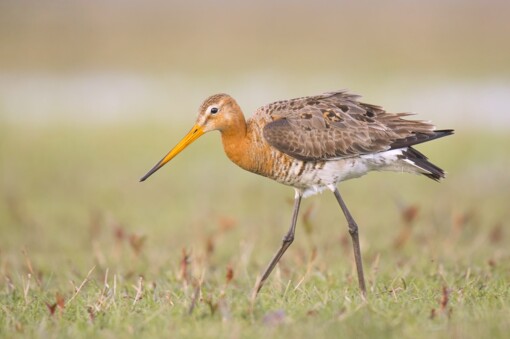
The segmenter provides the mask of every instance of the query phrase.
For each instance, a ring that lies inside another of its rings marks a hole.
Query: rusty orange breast
[[[264,121],[249,120],[244,133],[236,133],[222,132],[222,140],[225,152],[230,160],[242,168],[248,171],[279,181],[286,171],[291,165],[293,159],[289,156],[277,150],[267,143],[263,136],[262,129],[263,131]]]

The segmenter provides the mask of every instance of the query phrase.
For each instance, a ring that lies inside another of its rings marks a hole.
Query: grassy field
[[[331,193],[304,200],[296,239],[256,300],[250,296],[254,283],[278,246],[290,220],[293,190],[245,172],[232,165],[222,153],[218,135],[207,135],[145,183],[137,181],[184,133],[189,126],[132,125],[79,127],[75,125],[20,126],[3,124],[0,129],[0,336],[59,337],[231,337],[366,337],[461,338],[506,337],[510,330],[510,241],[508,231],[510,191],[508,135],[457,130],[457,135],[419,147],[450,174],[441,184],[415,176],[380,172],[339,186],[360,226],[362,249],[369,291],[366,302],[359,295],[347,227]]]
[[[507,338],[510,331],[510,197],[508,111],[510,2],[472,0],[466,1],[354,2],[326,0],[313,2],[165,1],[3,1],[0,9],[0,338],[23,337],[60,338],[175,337],[208,338],[312,337],[401,338]],[[291,218],[293,190],[236,168],[223,153],[218,135],[205,136],[145,183],[137,180],[189,130],[196,105],[207,95],[222,91],[233,94],[248,112],[266,101],[347,88],[389,109],[417,111],[443,128],[456,128],[456,135],[418,147],[450,175],[439,185],[424,177],[379,172],[339,185],[343,197],[360,226],[362,252],[369,292],[365,301],[358,290],[350,240],[343,215],[330,192],[304,200],[294,242],[256,300],[250,295],[255,282],[280,244]]]

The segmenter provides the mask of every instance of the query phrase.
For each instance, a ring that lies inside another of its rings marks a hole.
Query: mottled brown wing
[[[319,96],[299,98],[286,101],[281,101],[269,105],[263,108],[271,117],[272,121],[264,127],[263,134],[266,140],[275,148],[298,159],[305,160],[325,160],[379,152],[393,148],[403,147],[425,141],[432,138],[434,134],[434,126],[425,122],[402,119],[409,113],[390,114],[378,106],[360,103],[357,96],[344,92],[331,92]]]

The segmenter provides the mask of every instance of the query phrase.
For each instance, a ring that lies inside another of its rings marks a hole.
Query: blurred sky
[[[391,111],[411,111],[420,113],[420,117],[435,119],[444,127],[462,124],[473,127],[510,128],[510,114],[506,113],[510,104],[510,1],[465,1],[461,0],[433,1],[269,1],[243,2],[231,0],[201,1],[136,1],[132,0],[70,1],[1,0],[0,8],[0,121],[31,123],[62,121],[85,123],[129,123],[143,120],[192,121],[200,103],[206,96],[219,92],[228,92],[237,99],[248,115],[260,105],[275,100],[346,88],[363,95],[366,101],[382,105]]]

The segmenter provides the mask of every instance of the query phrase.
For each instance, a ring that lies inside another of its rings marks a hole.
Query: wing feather
[[[268,105],[260,109],[270,115],[271,121],[263,128],[263,134],[268,143],[280,151],[302,160],[323,160],[346,157],[379,152],[394,148],[405,147],[434,138],[434,126],[427,122],[403,119],[410,113],[388,113],[382,107],[358,102],[358,96],[343,91],[326,93],[318,96],[306,97],[277,102]]]

